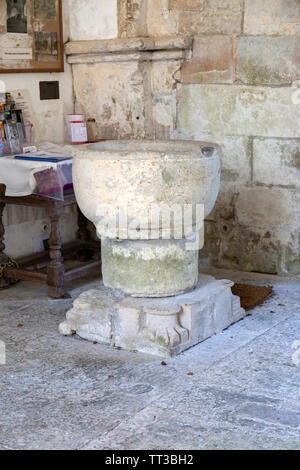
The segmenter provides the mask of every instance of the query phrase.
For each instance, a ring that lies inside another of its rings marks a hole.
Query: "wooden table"
[[[100,242],[92,240],[87,226],[88,222],[77,206],[78,210],[78,223],[77,240],[65,246],[61,245],[61,237],[59,227],[59,223],[64,207],[76,203],[74,192],[65,196],[64,201],[33,195],[18,197],[5,196],[6,185],[0,183],[0,288],[8,287],[17,280],[24,280],[45,283],[48,285],[48,295],[52,298],[62,298],[66,296],[65,283],[92,273],[99,272],[101,268],[100,249]],[[3,212],[6,204],[11,204],[46,208],[46,212],[50,219],[51,229],[49,241],[49,250],[17,260],[18,266],[14,266],[4,252],[5,248],[4,240],[5,232],[3,221]],[[64,259],[75,254],[83,261],[79,266],[69,270],[65,270]],[[42,272],[37,266],[48,261],[46,272]],[[93,255],[95,251],[97,254],[97,259]]]

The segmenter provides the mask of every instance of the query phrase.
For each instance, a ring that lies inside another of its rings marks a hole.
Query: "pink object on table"
[[[34,173],[34,177],[37,183],[37,187],[35,193],[41,196],[54,198],[63,200],[63,195],[64,191],[69,190],[73,188],[72,175],[72,164],[64,162],[62,162],[58,164],[57,163],[56,168],[51,167]]]

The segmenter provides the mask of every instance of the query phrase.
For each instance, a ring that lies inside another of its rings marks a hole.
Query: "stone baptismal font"
[[[62,335],[77,334],[86,340],[101,342],[117,347],[165,356],[172,356],[222,331],[245,316],[238,297],[231,294],[232,281],[216,280],[212,276],[198,274],[198,255],[204,241],[204,220],[212,210],[218,195],[220,183],[220,170],[219,147],[215,144],[192,141],[168,141],[118,140],[86,145],[74,150],[73,167],[74,188],[79,207],[86,217],[94,223],[102,246],[102,268],[103,282],[95,289],[84,292],[75,301],[64,322],[60,324],[59,330]]]

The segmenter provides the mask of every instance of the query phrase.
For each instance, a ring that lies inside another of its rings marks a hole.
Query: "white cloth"
[[[34,177],[34,173],[51,168],[58,171],[58,167],[62,163],[56,163],[14,159],[14,156],[4,156],[0,158],[0,183],[6,185],[6,196],[18,197],[30,195],[36,193],[37,183]],[[50,144],[46,144],[39,148],[39,150],[46,150],[59,151],[63,154],[67,152],[70,154],[70,147],[60,147]],[[64,164],[72,165],[72,160],[64,160]]]

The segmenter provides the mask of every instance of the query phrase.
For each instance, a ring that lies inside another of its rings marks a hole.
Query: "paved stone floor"
[[[47,301],[43,292],[23,282],[12,289],[0,292],[0,338],[6,344],[6,365],[0,365],[0,449],[252,449],[300,449],[300,402],[299,398],[300,366],[296,364],[300,355],[292,346],[295,341],[300,340],[300,283],[283,281],[274,278],[275,295],[262,306],[254,308],[247,317],[227,330],[162,365],[160,358],[118,350],[112,350],[105,346],[84,341],[77,337],[63,337],[58,334],[57,328],[73,300]],[[72,288],[71,293],[74,298],[84,289],[96,285],[98,281],[90,281],[84,286]],[[256,279],[254,274],[247,281],[265,283],[267,278]]]

